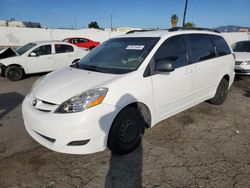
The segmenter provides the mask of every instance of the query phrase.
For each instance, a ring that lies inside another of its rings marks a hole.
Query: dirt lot
[[[39,76],[33,76],[18,82],[10,82],[4,78],[0,78],[0,187],[95,187],[122,187],[126,188],[135,187],[214,187],[225,188],[236,187],[245,188],[250,187],[250,77],[241,77],[236,79],[225,103],[221,106],[216,106],[206,103],[201,104],[162,122],[152,129],[147,130],[141,147],[128,155],[120,156],[111,155],[110,150],[89,155],[68,155],[53,152],[39,145],[26,133],[21,116],[21,103],[32,84]]]

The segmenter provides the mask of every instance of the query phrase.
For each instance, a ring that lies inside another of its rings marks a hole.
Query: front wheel
[[[227,96],[229,84],[229,82],[226,78],[222,78],[222,79],[219,84],[217,89],[216,92],[215,96],[211,99],[209,101],[210,103],[215,105],[219,105],[223,104]]]
[[[139,111],[135,108],[127,107],[121,111],[115,119],[110,130],[109,135],[108,142],[108,146],[112,153],[119,154],[125,154],[130,152],[137,148],[141,142],[145,129],[145,122]]]
[[[10,66],[6,68],[5,73],[5,77],[10,80],[13,81],[17,81],[22,79],[24,75],[24,73],[23,69],[17,66]]]
[[[3,76],[4,75],[4,71],[3,67],[0,66],[0,76]]]

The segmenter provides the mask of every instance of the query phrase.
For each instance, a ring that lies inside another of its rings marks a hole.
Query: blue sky
[[[113,26],[116,27],[127,26],[145,28],[167,28],[171,27],[170,18],[172,14],[177,14],[179,18],[179,22],[178,25],[181,26],[183,16],[183,12],[185,0],[119,0],[0,0],[0,19],[6,19],[15,18],[16,20],[41,22],[42,26],[53,27],[75,27],[75,19],[78,28],[86,27],[90,21],[97,21],[100,26],[106,28],[110,27],[110,15],[113,14]],[[189,4],[187,14],[187,21],[191,21],[200,27],[215,27],[225,25],[229,25],[250,26],[250,0],[189,0]]]

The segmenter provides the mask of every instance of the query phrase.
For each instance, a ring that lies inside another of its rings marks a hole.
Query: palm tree
[[[177,15],[175,14],[174,13],[171,17],[171,21],[172,27],[177,27],[178,19],[179,19]]]
[[[195,28],[196,25],[192,22],[188,22],[184,24],[184,28]]]

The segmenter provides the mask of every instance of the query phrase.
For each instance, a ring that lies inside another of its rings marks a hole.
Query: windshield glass
[[[250,52],[250,41],[248,42],[238,42],[233,45],[233,47],[232,47],[234,52]]]
[[[34,43],[29,43],[25,45],[16,49],[15,51],[20,55],[22,55],[35,46],[37,45]]]
[[[93,50],[78,63],[74,67],[82,69],[108,73],[119,74],[127,73],[137,69],[152,49],[160,38],[139,37],[141,38],[119,38],[111,39],[105,42],[101,45]]]

